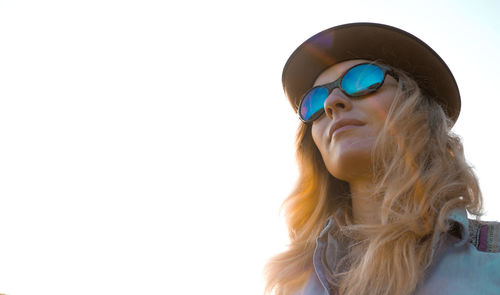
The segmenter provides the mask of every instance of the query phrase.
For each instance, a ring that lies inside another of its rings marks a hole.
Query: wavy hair
[[[371,198],[380,203],[380,224],[354,224],[348,184],[333,177],[327,170],[321,155],[312,138],[311,124],[300,124],[296,139],[296,153],[299,170],[299,177],[292,192],[282,205],[288,227],[290,242],[288,249],[270,259],[265,268],[267,281],[265,294],[288,295],[303,288],[313,270],[312,258],[316,244],[316,239],[323,228],[327,218],[333,216],[336,226],[334,230],[336,236],[347,236],[354,242],[349,255],[341,260],[347,270],[327,279],[339,287],[340,294],[348,295],[361,294],[410,294],[415,290],[432,258],[432,236],[436,231],[447,232],[450,226],[446,221],[446,215],[455,208],[464,208],[478,219],[482,214],[482,197],[477,178],[465,159],[461,139],[451,131],[452,123],[435,100],[423,94],[416,82],[403,72],[395,69],[399,78],[398,87],[384,125],[376,140],[372,153],[374,181]]]

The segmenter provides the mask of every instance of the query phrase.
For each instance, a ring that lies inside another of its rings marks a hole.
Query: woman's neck
[[[375,201],[373,198],[373,183],[370,181],[358,181],[356,182],[349,182],[350,189],[352,202],[352,211],[353,215],[354,223],[359,224],[380,224],[380,203]]]

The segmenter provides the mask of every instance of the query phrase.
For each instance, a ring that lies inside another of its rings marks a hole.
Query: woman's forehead
[[[371,62],[370,60],[358,59],[349,60],[342,62],[336,64],[328,68],[321,73],[316,79],[313,86],[321,85],[332,82],[339,78],[344,72],[355,65],[367,62]]]

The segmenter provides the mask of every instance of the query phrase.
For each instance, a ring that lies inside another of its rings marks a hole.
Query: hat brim
[[[418,84],[425,95],[437,100],[449,118],[455,122],[459,116],[461,104],[458,86],[450,70],[446,64],[433,49],[416,37],[400,29],[386,25],[373,23],[351,23],[330,28],[315,35],[304,42],[290,56],[283,70],[282,80],[285,93],[296,112],[301,98],[306,91],[311,88],[319,74],[332,65],[348,60],[356,59],[379,60],[386,64],[404,71],[410,75]]]

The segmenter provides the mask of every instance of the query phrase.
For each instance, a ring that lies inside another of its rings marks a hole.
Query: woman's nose
[[[325,101],[324,106],[325,111],[327,115],[332,120],[334,116],[340,112],[345,111],[349,111],[352,107],[352,103],[350,99],[340,89],[336,88],[330,94]]]

